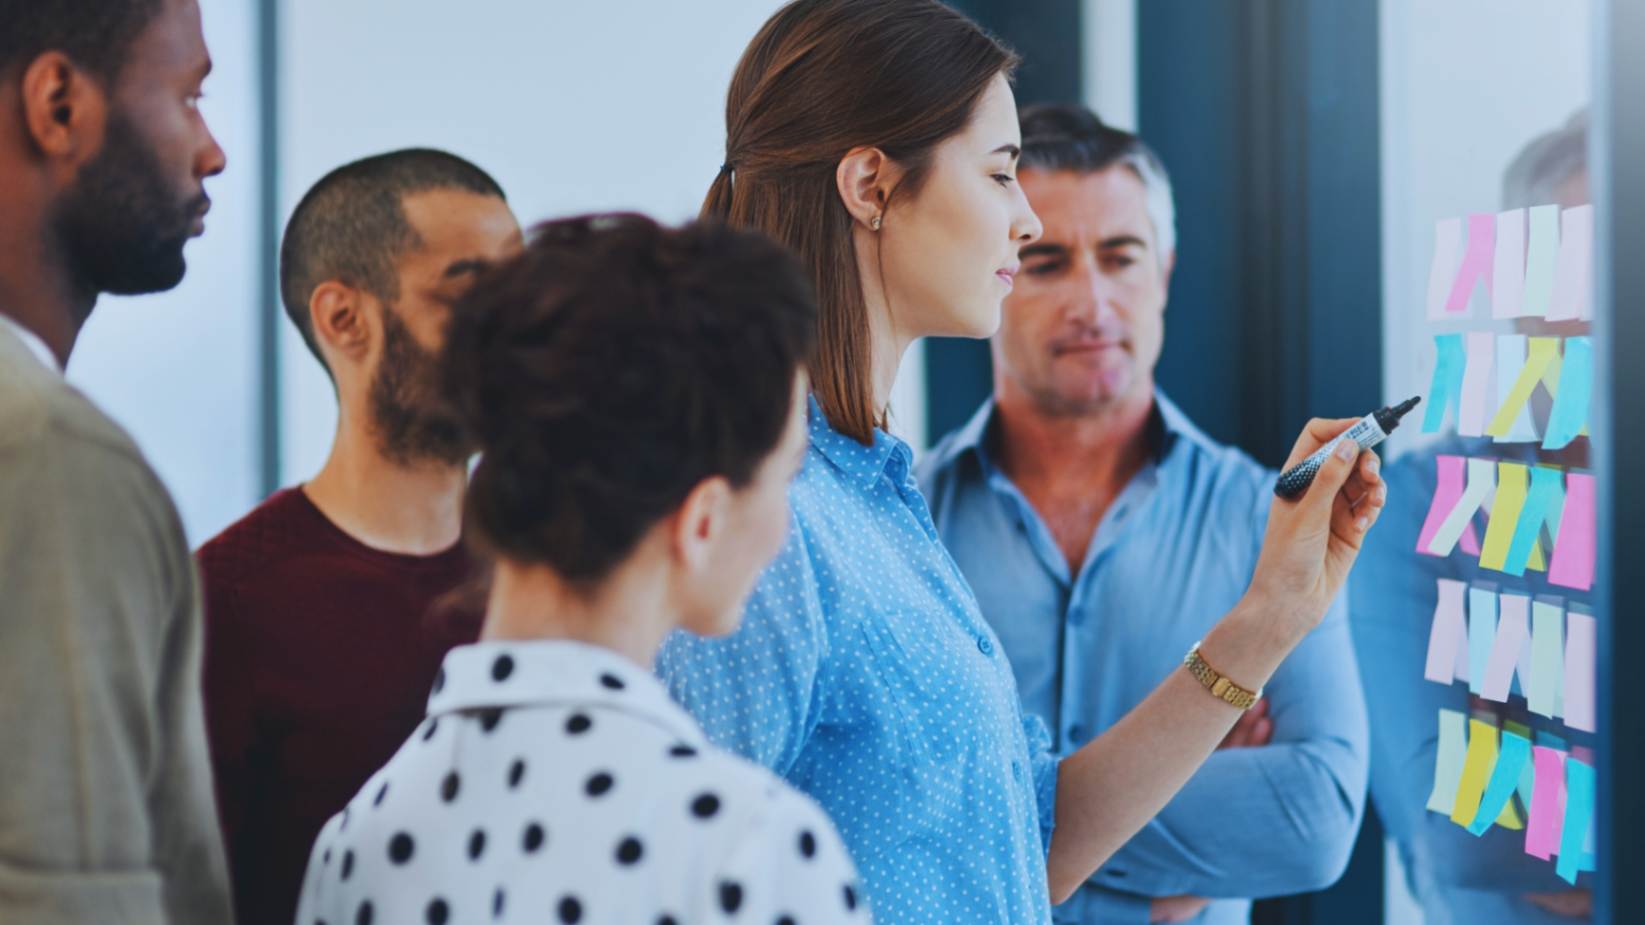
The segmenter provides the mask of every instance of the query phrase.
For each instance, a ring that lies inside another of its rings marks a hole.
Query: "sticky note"
[[[1533,747],[1534,786],[1532,799],[1529,805],[1525,847],[1526,853],[1545,861],[1559,850],[1565,812],[1564,751],[1538,744]]]
[[[1460,218],[1447,218],[1439,221],[1436,225],[1435,240],[1430,269],[1427,300],[1427,316],[1430,321],[1445,320],[1445,302],[1455,276],[1461,253],[1462,223]]]
[[[1497,594],[1493,589],[1471,587],[1468,596],[1468,644],[1469,688],[1472,693],[1481,693],[1491,652],[1495,642],[1497,615]]]
[[[1574,885],[1579,871],[1593,869],[1591,860],[1585,848],[1593,818],[1595,795],[1595,780],[1593,768],[1572,756],[1565,763],[1565,814],[1559,846],[1559,859],[1555,869],[1559,876]]]
[[[1462,334],[1441,334],[1435,336],[1436,360],[1425,410],[1422,433],[1437,433],[1443,428],[1447,409],[1461,400],[1466,364],[1466,355]]]
[[[1521,309],[1523,316],[1542,317],[1546,315],[1552,298],[1559,247],[1560,208],[1556,205],[1534,206],[1528,212],[1529,243],[1527,248],[1526,267]]]
[[[1561,237],[1556,263],[1554,284],[1546,317],[1549,321],[1585,319],[1591,318],[1593,219],[1592,205],[1582,205],[1565,210],[1561,216]]]
[[[1468,308],[1469,300],[1477,282],[1484,281],[1488,290],[1491,284],[1492,265],[1496,249],[1495,241],[1496,219],[1495,214],[1473,214],[1468,217],[1466,250],[1446,302],[1445,311],[1448,316],[1464,315]]]
[[[1438,595],[1431,626],[1424,676],[1427,680],[1448,685],[1454,680],[1458,649],[1465,637],[1464,616],[1464,594],[1467,586],[1461,581],[1441,578],[1437,579]]]
[[[1516,793],[1519,797],[1521,806],[1528,815],[1534,793],[1534,764],[1529,758],[1524,763],[1516,787]],[[1530,743],[1533,739],[1533,731],[1525,724],[1505,719],[1503,723],[1504,734],[1511,732],[1525,739]]]
[[[1426,548],[1429,554],[1443,557],[1450,555],[1464,531],[1470,524],[1475,514],[1495,487],[1496,464],[1490,460],[1468,459],[1466,467],[1466,486],[1456,503],[1436,529]]]
[[[1416,551],[1427,554],[1429,544],[1449,513],[1455,508],[1463,493],[1465,481],[1465,458],[1456,456],[1440,454],[1435,457],[1437,473],[1436,486],[1429,510],[1419,535]]]
[[[1466,717],[1459,711],[1439,709],[1439,734],[1436,752],[1434,785],[1426,806],[1428,810],[1450,815],[1454,810],[1465,759],[1466,744],[1465,725]]]
[[[1496,355],[1495,335],[1487,331],[1467,333],[1465,343],[1465,370],[1459,403],[1457,431],[1461,436],[1483,437],[1488,416],[1497,408],[1492,399],[1491,381]]]
[[[1500,212],[1496,217],[1495,248],[1492,281],[1492,314],[1495,319],[1518,318],[1523,310],[1523,295],[1525,268],[1526,228],[1526,213],[1523,208]]]
[[[1558,380],[1559,370],[1558,338],[1549,337],[1529,337],[1527,358],[1505,399],[1486,427],[1486,433],[1494,437],[1506,436],[1529,399],[1539,382],[1547,380],[1551,385]]]
[[[1511,462],[1499,462],[1497,472],[1497,488],[1480,558],[1481,567],[1500,571],[1504,569],[1511,542],[1518,527],[1528,491],[1529,471],[1525,465]]]
[[[1542,445],[1543,449],[1554,450],[1563,448],[1585,429],[1588,420],[1593,372],[1593,352],[1590,338],[1583,336],[1566,338],[1558,387],[1549,417],[1546,434]],[[1464,408],[1466,408],[1466,383],[1464,389]]]
[[[1469,826],[1478,811],[1487,781],[1497,756],[1497,728],[1479,719],[1470,718],[1468,722],[1468,741],[1461,775],[1451,816],[1452,821],[1465,827]]]
[[[1529,710],[1546,717],[1559,716],[1563,692],[1564,638],[1564,615],[1561,607],[1538,598],[1532,604],[1531,659],[1531,677],[1526,693]]]
[[[1485,664],[1479,692],[1483,698],[1499,702],[1507,702],[1511,681],[1523,654],[1528,656],[1529,644],[1529,599],[1523,595],[1505,594],[1496,599],[1498,615],[1493,641]]]
[[[1564,660],[1564,722],[1571,728],[1589,732],[1595,731],[1595,679],[1596,625],[1594,616],[1569,610],[1566,615],[1566,644]]]
[[[1531,745],[1527,738],[1504,729],[1501,736],[1501,747],[1477,810],[1467,828],[1475,836],[1483,835],[1494,820],[1508,829],[1517,830],[1524,827],[1511,802],[1521,776],[1531,757]]]
[[[1530,470],[1530,486],[1515,527],[1513,537],[1500,570],[1515,576],[1523,575],[1533,553],[1539,551],[1538,540],[1544,526],[1549,526],[1552,538],[1557,538],[1558,521],[1563,510],[1564,488],[1564,474],[1562,470],[1546,466],[1536,466]]]
[[[1506,401],[1526,362],[1528,339],[1525,335],[1507,334],[1496,337],[1496,366],[1494,380],[1494,408],[1500,408]],[[1493,438],[1496,442],[1503,443],[1532,442],[1538,439],[1528,405],[1522,407],[1507,434]]]
[[[1595,556],[1595,520],[1594,479],[1591,474],[1568,472],[1566,476],[1565,498],[1552,559],[1549,566],[1548,581],[1552,584],[1583,590],[1591,590]]]

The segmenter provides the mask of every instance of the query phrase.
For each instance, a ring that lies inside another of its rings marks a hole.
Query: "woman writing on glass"
[[[935,0],[799,0],[779,10],[756,35],[737,67],[728,93],[726,158],[702,214],[763,231],[792,247],[809,269],[820,296],[819,340],[811,359],[810,451],[789,496],[795,513],[786,545],[756,587],[739,633],[722,640],[671,639],[659,655],[658,671],[716,741],[777,771],[828,810],[855,858],[875,917],[884,922],[1040,922],[1166,803],[1227,733],[1248,699],[1320,618],[1338,591],[1385,497],[1373,456],[1352,446],[1332,458],[1302,500],[1274,503],[1261,556],[1246,597],[1202,640],[1195,669],[1175,672],[1126,718],[1061,762],[1051,756],[1046,728],[1021,712],[1013,676],[964,579],[941,544],[910,473],[911,451],[882,426],[899,360],[912,341],[931,335],[985,337],[993,334],[1023,246],[1041,229],[1014,178],[1020,131],[1009,79],[1016,59],[966,18]],[[1316,420],[1295,443],[1294,463],[1352,423]]]

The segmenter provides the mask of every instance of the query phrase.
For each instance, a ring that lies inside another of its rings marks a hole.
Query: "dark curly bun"
[[[487,272],[456,306],[444,350],[444,388],[481,455],[465,504],[468,533],[482,551],[517,561],[546,564],[571,581],[596,582],[620,563],[653,525],[676,509],[699,481],[717,475],[744,487],[779,441],[791,412],[794,378],[813,346],[817,321],[816,299],[803,269],[781,246],[758,234],[704,222],[668,229],[643,216],[624,214],[567,219],[539,225],[523,253]]]

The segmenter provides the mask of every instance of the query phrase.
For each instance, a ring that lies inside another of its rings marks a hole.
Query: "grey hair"
[[[1587,135],[1589,124],[1589,111],[1584,108],[1574,113],[1561,127],[1532,139],[1511,161],[1503,177],[1503,207],[1510,209],[1558,203],[1557,189],[1564,182],[1587,170]]]
[[[1023,145],[1018,167],[1026,169],[1069,170],[1081,173],[1096,173],[1119,165],[1131,170],[1144,185],[1146,210],[1154,229],[1157,242],[1157,259],[1163,267],[1176,249],[1175,207],[1169,175],[1155,152],[1136,135],[1104,124],[1093,111],[1075,104],[1041,103],[1025,107],[1019,116]]]

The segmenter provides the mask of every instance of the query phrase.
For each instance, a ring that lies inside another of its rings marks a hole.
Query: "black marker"
[[[1384,440],[1398,425],[1402,417],[1420,402],[1420,396],[1409,399],[1396,406],[1383,408],[1368,415],[1305,459],[1279,476],[1274,489],[1275,495],[1291,500],[1304,494],[1316,476],[1323,463],[1343,440],[1352,440],[1363,450],[1373,447]]]

